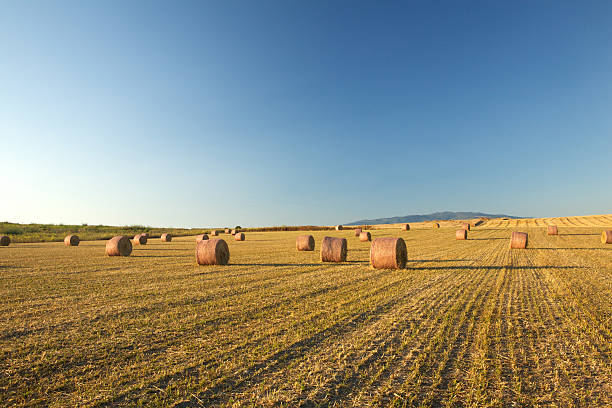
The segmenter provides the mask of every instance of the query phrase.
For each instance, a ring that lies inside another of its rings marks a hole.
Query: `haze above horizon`
[[[545,217],[611,213],[612,135],[612,3],[608,2],[444,2],[394,3],[336,2],[125,2],[37,2],[5,1],[0,16],[0,150],[1,222],[173,226],[332,225],[349,220],[373,219],[405,214],[426,214],[445,210]]]

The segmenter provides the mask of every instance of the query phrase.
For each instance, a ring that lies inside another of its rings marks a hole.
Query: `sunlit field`
[[[372,237],[401,236],[408,247],[408,266],[402,270],[374,270],[369,263],[369,242],[360,242],[352,230],[311,232],[316,240],[315,252],[296,252],[295,241],[300,232],[247,232],[245,242],[235,242],[231,236],[222,234],[232,252],[229,266],[198,266],[195,261],[195,237],[181,237],[167,243],[152,238],[146,246],[135,246],[131,257],[105,257],[105,241],[84,241],[77,247],[67,247],[62,243],[16,243],[0,248],[0,402],[5,406],[421,406],[611,406],[612,397],[612,246],[600,243],[601,230],[612,229],[612,216],[531,220],[488,220],[471,230],[466,241],[454,240],[458,222],[441,222],[441,229],[432,229],[430,223],[414,224],[409,232],[390,227],[371,229]],[[348,262],[323,265],[319,260],[320,242],[324,236],[346,237],[348,241]],[[529,247],[523,251],[508,249],[510,232],[515,230],[529,233]],[[546,236],[546,224],[559,225],[559,236]]]

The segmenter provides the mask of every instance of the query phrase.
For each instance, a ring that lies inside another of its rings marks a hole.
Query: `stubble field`
[[[18,244],[0,248],[0,405],[15,406],[405,406],[611,406],[612,398],[612,245],[603,245],[598,238],[605,226],[612,230],[612,217],[576,217],[563,220],[490,220],[471,230],[468,241],[455,241],[455,223],[442,223],[442,229],[432,229],[429,224],[415,225],[411,231],[372,229],[372,237],[400,236],[406,241],[409,263],[405,270],[373,270],[369,264],[369,242],[360,242],[350,230],[312,232],[316,240],[315,252],[296,252],[294,239],[305,232],[248,232],[243,243],[222,234],[232,252],[229,266],[196,266],[194,237],[183,237],[166,244],[154,238],[145,246],[136,246],[130,258],[104,256],[104,241],[84,241],[77,247],[65,247],[62,243]],[[348,238],[348,262],[340,264],[319,263],[320,242],[325,235]],[[508,238],[512,230],[529,232],[529,249],[508,250]],[[558,224],[560,236],[546,236],[545,224]]]

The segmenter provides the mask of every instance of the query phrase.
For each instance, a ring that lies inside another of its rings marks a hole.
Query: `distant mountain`
[[[519,218],[525,218],[521,217],[512,216],[501,214],[489,214],[478,212],[457,212],[445,211],[443,212],[439,212],[423,215],[415,215],[399,216],[393,217],[355,221],[343,225],[366,225],[387,224],[419,222],[438,220],[458,220],[484,217],[491,218],[510,218],[514,219]]]

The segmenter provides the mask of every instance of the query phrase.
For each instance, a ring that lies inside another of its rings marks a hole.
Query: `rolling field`
[[[369,264],[369,242],[360,242],[351,231],[315,231],[315,252],[296,252],[294,239],[305,232],[248,232],[243,243],[221,233],[231,250],[230,266],[196,266],[194,237],[181,237],[167,244],[152,238],[146,246],[135,246],[131,257],[105,257],[103,241],[84,241],[77,247],[66,247],[61,243],[14,244],[0,248],[0,405],[13,406],[399,406],[571,406],[600,407],[612,405],[612,246],[599,242],[602,229],[612,229],[611,215],[561,219],[489,220],[472,230],[467,241],[455,241],[455,222],[441,222],[442,229],[430,229],[430,224],[414,224],[412,230],[372,229],[372,237],[402,236],[408,248],[408,264],[405,270],[373,270]],[[320,264],[320,242],[325,235],[348,238],[348,263]],[[511,230],[529,232],[529,249],[508,250]],[[559,226],[559,236],[547,236],[544,226],[551,222]]]

